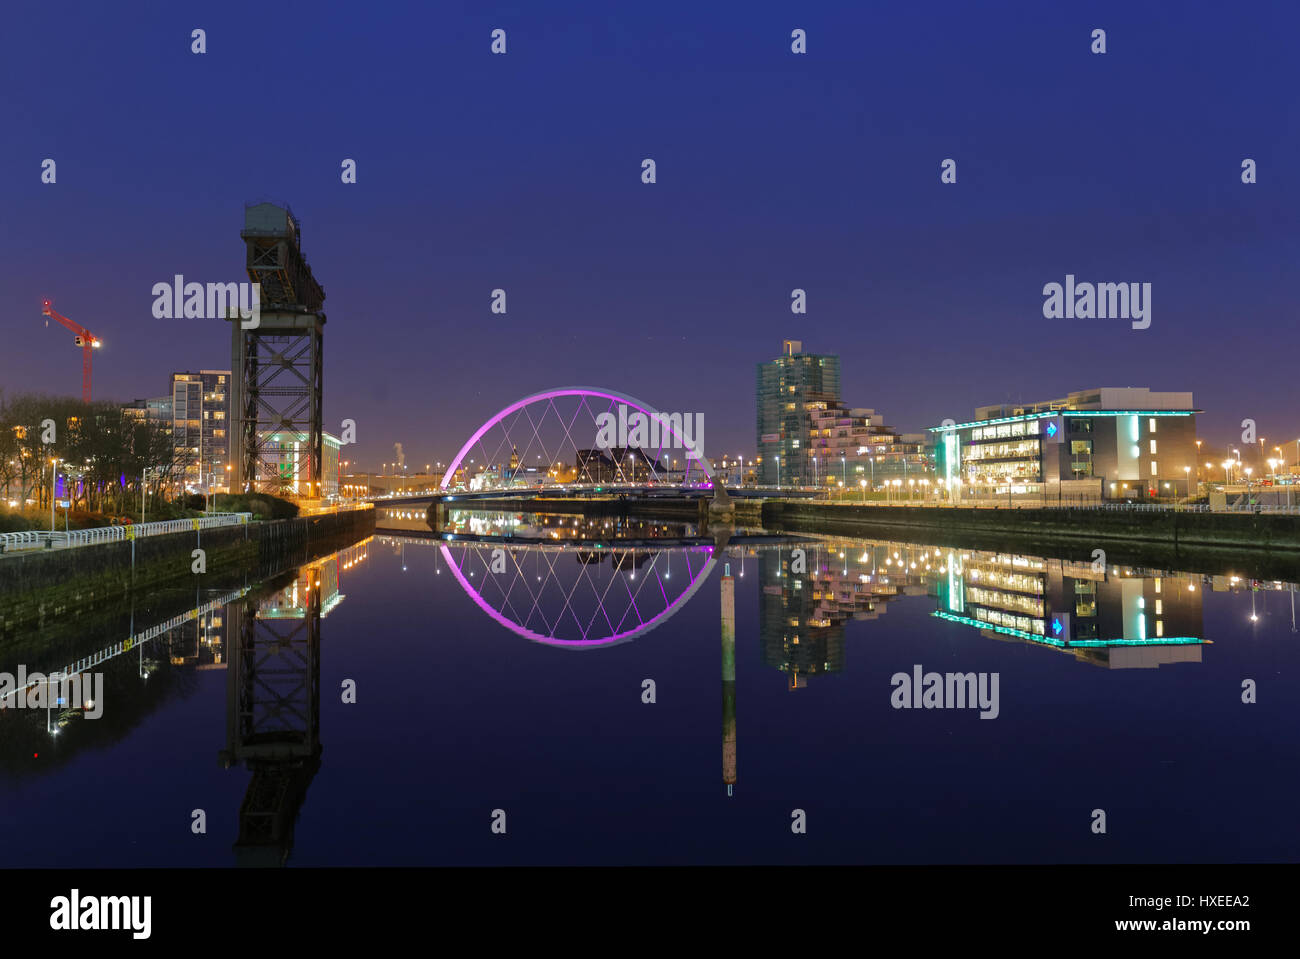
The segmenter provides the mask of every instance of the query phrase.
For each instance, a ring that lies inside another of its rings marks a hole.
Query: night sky
[[[1300,194],[1295,3],[806,3],[275,3],[207,3],[8,5],[0,42],[0,387],[79,395],[81,361],[68,333],[39,315],[43,297],[106,341],[95,357],[96,398],[164,395],[170,371],[229,368],[229,326],[218,321],[153,319],[151,286],[178,273],[198,283],[246,280],[240,232],[245,201],[286,201],[303,222],[303,249],[326,292],[326,429],[356,419],[360,465],[376,469],[400,440],[410,464],[449,458],[482,420],[525,393],[566,384],[617,388],[666,411],[704,412],[709,454],[754,452],[754,363],[775,357],[785,336],[842,357],[844,399],[907,431],[973,416],[974,406],[1110,385],[1193,391],[1210,442],[1235,441],[1246,416],[1271,443],[1300,436],[1295,367]],[[1082,281],[1152,283],[1152,327],[1137,332],[1124,320],[1044,320],[1042,286],[1070,273]],[[808,315],[790,313],[790,291],[807,290]],[[507,290],[508,314],[490,313],[490,291]],[[507,30],[508,54],[488,52],[495,27]],[[807,30],[808,54],[791,53],[791,29]],[[358,161],[358,183],[340,183],[342,159]],[[957,160],[958,183],[940,183],[942,159]],[[57,184],[41,184],[41,160],[57,160]],[[190,53],[193,28],[207,30],[207,54]],[[1240,182],[1245,157],[1258,162],[1258,184]],[[644,157],[656,159],[658,183],[640,182]],[[1089,52],[1095,27],[1107,30],[1107,53]]]

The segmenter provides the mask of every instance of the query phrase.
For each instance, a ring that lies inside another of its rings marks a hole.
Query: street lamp
[[[1187,498],[1190,502],[1190,467],[1184,465],[1185,480],[1187,487]]]
[[[51,533],[55,532],[55,491],[57,476],[57,468],[58,458],[51,458],[50,462],[52,467],[51,490]]]
[[[1225,470],[1225,486],[1231,483],[1230,475],[1229,471],[1233,462],[1231,459],[1227,459],[1221,464]]]
[[[867,481],[864,479],[860,480],[860,484],[862,491],[863,501],[865,505],[866,502],[866,491]]]
[[[777,490],[779,491],[781,486],[780,479],[780,455],[775,455],[777,478]]]

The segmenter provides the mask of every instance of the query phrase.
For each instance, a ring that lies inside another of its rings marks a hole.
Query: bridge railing
[[[219,513],[200,517],[135,524],[64,531],[30,531],[0,534],[0,553],[27,549],[42,548],[52,549],[72,548],[153,536],[246,524],[251,521],[252,513]]]

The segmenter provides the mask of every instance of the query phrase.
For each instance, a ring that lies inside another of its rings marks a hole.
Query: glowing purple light
[[[441,490],[446,490],[453,480],[456,472],[470,452],[488,431],[499,424],[506,417],[530,405],[540,402],[551,402],[560,397],[573,396],[602,399],[624,404],[646,415],[659,420],[662,428],[671,436],[680,441],[684,450],[689,450],[685,440],[657,410],[634,398],[616,391],[584,387],[567,387],[537,393],[519,400],[500,411],[483,424],[462,447],[449,465],[439,485]],[[706,488],[712,488],[714,478],[712,470],[705,457],[689,454],[685,457],[688,475],[692,459],[696,462],[708,481]]]

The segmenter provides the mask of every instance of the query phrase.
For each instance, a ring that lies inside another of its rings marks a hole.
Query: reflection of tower
[[[319,657],[322,569],[315,565],[304,567],[288,588],[257,600],[251,598],[230,604],[228,635],[230,650],[227,680],[227,746],[219,758],[227,768],[243,760],[252,774],[240,812],[239,836],[235,846],[237,860],[243,865],[284,865],[292,848],[294,821],[320,763],[319,720]]]
[[[735,593],[734,584],[729,563],[724,566],[724,574],[721,580],[721,651],[723,718],[723,780],[727,787],[727,795],[732,796],[737,777],[737,746],[735,708]]]

